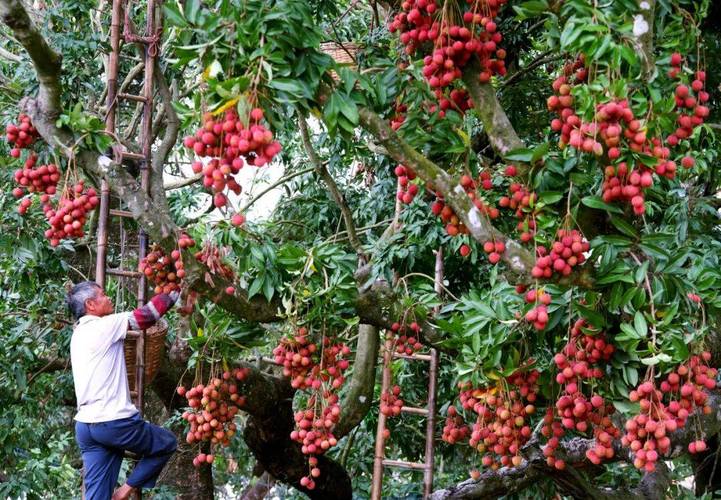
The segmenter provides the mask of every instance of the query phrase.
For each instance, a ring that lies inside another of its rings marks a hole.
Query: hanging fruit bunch
[[[692,413],[698,410],[709,415],[713,410],[707,405],[708,391],[716,387],[717,369],[708,366],[711,355],[708,351],[690,358],[688,362],[680,365],[670,372],[657,388],[652,366],[645,380],[634,390],[629,393],[630,402],[639,402],[640,412],[626,421],[625,427],[626,433],[622,439],[622,445],[629,448],[634,453],[634,466],[647,472],[653,472],[659,458],[669,453],[671,442],[667,434],[681,428],[685,427]],[[691,454],[705,451],[707,446],[702,437],[702,429],[695,428],[696,439],[689,444],[688,450]]]
[[[604,202],[622,201],[630,204],[635,215],[645,214],[645,191],[654,184],[653,174],[671,179],[676,175],[678,164],[687,169],[693,168],[695,162],[694,157],[684,153],[672,159],[672,150],[692,135],[695,129],[703,124],[710,111],[706,105],[710,96],[705,90],[706,72],[697,69],[690,85],[686,84],[682,56],[675,52],[671,57],[671,69],[668,73],[671,78],[678,80],[674,92],[677,129],[665,139],[657,136],[649,136],[649,131],[653,126],[652,116],[642,117],[635,116],[631,98],[605,97],[606,102],[596,103],[591,121],[576,112],[580,107],[572,93],[575,86],[583,85],[587,82],[588,74],[584,58],[580,57],[573,63],[566,64],[561,75],[552,84],[554,94],[547,99],[548,110],[556,113],[557,117],[551,121],[551,129],[560,133],[559,144],[561,148],[569,146],[582,152],[592,154],[606,162],[602,195]],[[634,161],[631,153],[641,153],[654,158],[653,163]]]
[[[605,368],[615,350],[613,345],[608,343],[604,333],[589,326],[585,319],[578,319],[570,330],[570,338],[560,353],[555,354],[554,362],[558,370],[556,381],[562,388],[561,394],[555,405],[555,414],[553,407],[549,408],[544,418],[542,433],[548,440],[543,450],[549,466],[564,468],[566,464],[556,458],[555,452],[565,432],[576,432],[583,435],[591,431],[596,441],[595,447],[587,451],[586,456],[594,465],[614,456],[612,440],[620,436],[620,431],[613,423],[610,416],[615,412],[613,405],[598,394],[605,375]]]
[[[38,132],[32,124],[31,119],[28,115],[21,113],[18,116],[18,124],[9,123],[6,127],[6,138],[9,144],[13,146],[10,152],[11,157],[15,158],[19,158],[22,150],[30,147],[40,136]]]
[[[212,191],[214,206],[221,209],[229,205],[228,190],[239,196],[242,190],[235,177],[246,164],[261,167],[271,162],[281,149],[280,142],[274,141],[272,131],[263,124],[264,111],[257,107],[250,110],[247,116],[240,117],[235,109],[226,110],[222,117],[207,113],[203,116],[203,123],[193,136],[186,137],[182,143],[205,161],[198,160],[192,163],[192,168],[195,173],[203,173],[203,185]],[[235,213],[231,220],[233,225],[240,226],[246,220],[242,214]]]
[[[298,409],[294,416],[296,425],[289,437],[302,445],[301,449],[303,454],[308,455],[309,473],[299,481],[301,485],[311,490],[315,488],[315,479],[321,475],[317,457],[336,445],[337,441],[332,432],[340,418],[341,412],[338,393],[345,380],[344,373],[350,365],[346,358],[350,355],[350,349],[343,343],[332,340],[324,335],[319,344],[313,341],[306,327],[299,327],[293,336],[284,337],[273,351],[277,363],[283,366],[283,374],[291,379],[291,385],[296,389],[308,391],[309,395],[302,408]]]
[[[14,179],[18,186],[14,188],[12,192],[14,197],[19,198],[23,197],[26,193],[34,193],[39,194],[41,203],[45,203],[49,202],[50,197],[57,192],[57,185],[60,179],[60,171],[56,164],[52,163],[45,165],[36,166],[38,156],[33,151],[24,162],[24,167],[15,171],[14,175]],[[25,210],[19,212],[24,215]],[[20,208],[24,205],[21,203]]]
[[[452,108],[462,113],[473,105],[471,99],[464,88],[457,86],[465,68],[476,57],[480,64],[477,79],[484,84],[494,75],[504,76],[506,72],[505,63],[506,51],[500,47],[502,36],[495,21],[501,8],[507,0],[466,0],[468,5],[459,12],[457,2],[445,2],[439,5],[436,0],[407,0],[401,3],[401,11],[394,18],[389,27],[390,32],[398,32],[406,53],[410,55],[420,52],[423,57],[423,74],[439,101],[438,109],[444,114],[447,109]]]
[[[442,440],[450,444],[453,444],[468,439],[470,435],[470,429],[464,420],[462,415],[459,414],[455,406],[450,406],[447,412],[447,416],[442,433]]]
[[[476,421],[473,425],[469,445],[482,454],[481,464],[494,470],[500,467],[517,467],[524,461],[520,454],[521,447],[530,439],[532,433],[530,418],[535,412],[535,403],[539,388],[537,383],[539,375],[538,371],[530,368],[532,360],[527,365],[518,369],[508,377],[499,379],[497,384],[473,388],[470,383],[459,383],[460,401],[463,409],[476,414]],[[462,425],[458,431],[460,436],[465,436]]]
[[[51,227],[45,231],[45,236],[50,242],[51,246],[57,246],[63,238],[79,238],[84,236],[84,226],[87,219],[86,214],[94,209],[99,203],[99,198],[94,188],[85,186],[84,180],[80,179],[70,186],[67,182],[58,201],[54,205],[52,199],[43,204],[43,211]]]
[[[380,412],[388,417],[396,417],[400,415],[401,409],[404,405],[404,401],[400,397],[401,389],[399,385],[395,385],[381,395]]]
[[[419,351],[423,346],[420,340],[421,327],[417,321],[413,321],[408,324],[396,322],[392,323],[390,332],[387,332],[387,339],[392,340],[395,352],[399,354],[411,355],[415,352]],[[405,321],[405,317],[402,319]]]
[[[238,412],[243,409],[245,402],[245,397],[241,395],[237,384],[242,382],[248,375],[248,368],[236,368],[232,370],[226,370],[218,377],[211,378],[206,385],[198,384],[188,389],[182,386],[177,388],[177,393],[181,396],[185,396],[188,402],[189,409],[182,414],[182,418],[190,424],[190,428],[186,436],[186,442],[191,445],[203,442],[208,442],[212,445],[229,446],[230,440],[236,432],[237,428],[234,419]],[[193,465],[197,467],[214,462],[214,454],[199,453],[193,460]]]

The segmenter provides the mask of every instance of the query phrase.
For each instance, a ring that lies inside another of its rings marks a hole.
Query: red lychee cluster
[[[236,433],[237,427],[233,421],[235,416],[245,403],[245,397],[239,394],[236,382],[242,382],[247,376],[248,368],[236,368],[231,371],[224,371],[221,378],[212,378],[207,385],[199,384],[187,390],[184,386],[177,387],[177,393],[181,396],[185,396],[191,409],[182,413],[182,418],[190,424],[190,428],[186,436],[186,443],[191,444],[208,441],[213,445],[219,444],[223,446],[229,446],[231,437]],[[211,464],[214,460],[214,454],[199,453],[193,460],[193,466],[198,467],[205,464]]]
[[[706,413],[711,413],[711,408],[706,405],[709,390],[715,388],[716,369],[708,367],[706,363],[711,359],[710,353],[705,352],[700,356],[692,356],[686,364],[681,365],[667,376],[666,380],[662,382],[660,390],[656,388],[655,381],[651,378],[639,385],[637,389],[629,393],[629,399],[634,402],[639,402],[641,412],[628,420],[625,425],[626,433],[622,439],[623,446],[629,447],[635,456],[634,464],[637,468],[650,472],[655,471],[655,465],[659,458],[670,451],[671,441],[667,434],[685,426],[689,417],[697,408]],[[696,453],[706,450],[706,444],[701,438],[689,443],[689,453]]]
[[[443,196],[440,191],[435,191],[436,200],[431,205],[431,212],[435,215],[440,217],[445,226],[447,234],[451,236],[456,236],[460,234],[468,234],[469,230],[460,220],[455,212],[450,206],[445,204]],[[478,197],[476,193],[477,184],[468,174],[461,177],[460,184],[477,209],[485,216],[491,219],[496,219],[500,214],[498,209],[486,204],[482,198]],[[480,179],[480,184],[484,183],[483,173]]]
[[[666,141],[670,147],[674,147],[682,140],[691,136],[695,128],[704,123],[705,119],[709,114],[709,109],[706,104],[710,98],[709,93],[705,91],[706,72],[700,70],[695,73],[695,77],[690,86],[680,82],[675,90],[676,109],[678,113],[677,121],[678,127],[674,133],[668,136]],[[672,68],[668,75],[674,78],[680,76],[683,59],[680,54],[674,53],[671,57]],[[693,167],[693,158],[687,156],[681,161],[684,167],[689,168]]]
[[[534,307],[527,311],[525,318],[528,322],[532,323],[535,329],[539,331],[544,330],[549,320],[548,311],[548,306],[551,302],[552,299],[549,293],[541,289],[531,289],[526,292],[525,297],[525,301],[530,304],[534,304]]]
[[[560,353],[555,354],[554,361],[559,371],[556,376],[556,382],[562,386],[562,392],[555,406],[555,419],[552,407],[548,410],[544,418],[542,433],[548,440],[543,452],[549,466],[557,466],[559,460],[554,456],[561,437],[569,430],[584,434],[592,429],[596,442],[595,447],[587,451],[586,456],[593,464],[599,464],[602,460],[613,457],[612,440],[621,434],[609,417],[615,410],[612,404],[606,402],[602,396],[593,393],[599,381],[604,375],[604,365],[610,358],[614,351],[614,346],[606,342],[605,333],[591,329],[584,319],[578,319],[571,329],[569,340]],[[566,467],[561,460],[561,468]],[[585,389],[584,385],[592,386]]]
[[[539,371],[519,369],[496,387],[473,389],[460,383],[460,400],[464,409],[475,412],[477,416],[469,442],[470,446],[483,454],[482,465],[495,470],[501,466],[518,467],[523,461],[519,451],[531,436],[530,417],[537,410],[533,404],[537,397]]]
[[[434,104],[430,106],[429,111],[431,114],[438,111],[440,118],[444,118],[447,110],[451,109],[457,111],[462,114],[473,107],[473,100],[465,89],[456,89],[451,90],[447,98],[445,92],[441,89],[437,89],[433,92],[438,100],[438,105]]]
[[[310,455],[308,460],[309,466],[309,474],[300,480],[301,485],[311,490],[315,488],[315,478],[319,477],[322,471],[317,467],[318,463],[317,455],[322,454],[337,444],[337,440],[332,433],[332,429],[340,419],[341,411],[338,401],[338,395],[329,391],[323,391],[322,396],[319,392],[309,397],[305,409],[295,413],[296,430],[291,432],[291,438],[302,445],[302,454]]]
[[[462,112],[472,105],[467,93],[454,94],[451,88],[450,100],[446,98],[444,91],[450,88],[462,76],[462,70],[471,59],[479,59],[480,66],[479,80],[483,83],[488,82],[494,74],[505,75],[506,71],[504,60],[506,56],[505,50],[499,47],[502,37],[494,20],[505,0],[468,1],[469,7],[457,21],[451,21],[435,0],[406,0],[401,5],[402,11],[395,16],[389,27],[390,32],[399,32],[401,41],[407,54],[412,54],[422,47],[425,52],[423,73],[431,88],[435,90],[440,102],[440,113],[452,107]]]
[[[337,392],[345,381],[343,372],[350,366],[346,358],[351,352],[345,344],[332,342],[328,337],[324,337],[320,349],[309,340],[307,329],[300,327],[295,337],[282,339],[280,345],[275,348],[273,352],[278,363],[283,365],[285,375],[291,377],[292,387],[310,390],[311,394],[306,401],[305,408],[297,411],[295,415],[296,428],[291,432],[290,437],[302,445],[302,453],[309,456],[309,475],[301,479],[301,485],[312,490],[315,486],[314,478],[320,477],[320,470],[317,466],[317,455],[322,454],[338,442],[331,432],[340,418],[341,411]]]
[[[462,416],[458,412],[454,406],[450,406],[448,409],[447,416],[442,433],[442,440],[450,444],[453,444],[468,439],[470,435],[470,428],[466,425]]]
[[[537,195],[525,186],[519,183],[511,183],[509,187],[509,192],[510,196],[504,196],[499,199],[499,206],[502,208],[508,208],[515,210],[515,214],[519,221],[517,225],[517,229],[520,233],[520,240],[525,243],[530,242],[535,234],[536,227],[534,206],[537,199]]]
[[[415,320],[408,325],[395,322],[391,325],[391,331],[387,333],[387,338],[393,339],[395,352],[400,354],[411,355],[415,352],[423,348],[423,344],[419,341],[421,330],[421,326]]]
[[[350,354],[350,350],[344,343],[331,344],[330,339],[326,337],[322,349],[312,341],[305,327],[300,327],[294,336],[281,339],[280,343],[273,351],[277,363],[283,366],[284,375],[291,378],[291,387],[302,390],[310,388],[316,390],[320,390],[324,384],[329,384],[334,389],[338,389],[344,382],[343,372],[350,366],[346,357]]]
[[[241,119],[235,110],[227,110],[222,119],[217,119],[211,114],[205,114],[203,126],[192,136],[186,137],[183,142],[184,146],[194,151],[199,156],[212,158],[205,164],[197,160],[192,164],[193,172],[204,174],[204,186],[214,192],[214,203],[219,209],[227,204],[227,199],[223,192],[226,187],[237,194],[241,193],[241,188],[234,177],[246,163],[260,167],[268,164],[281,149],[280,143],[273,141],[273,133],[260,123],[263,118],[263,110],[255,107],[245,119]]]
[[[21,150],[27,148],[33,144],[40,136],[38,132],[32,124],[30,117],[26,114],[20,113],[18,116],[18,124],[9,123],[6,127],[6,138],[9,144],[14,145],[9,154],[14,158],[20,158]]]
[[[396,193],[399,200],[406,204],[410,204],[418,193],[419,191],[419,185],[410,182],[417,178],[415,171],[411,168],[403,165],[398,165],[394,170],[395,175],[398,177],[398,181],[399,191]]]
[[[535,264],[532,270],[532,276],[537,279],[542,278],[550,279],[554,272],[564,276],[569,275],[574,267],[585,262],[584,252],[587,252],[590,248],[590,244],[586,241],[578,230],[570,230],[560,229],[557,234],[557,240],[552,244],[550,254],[545,247],[539,246],[537,250],[538,256]]]
[[[628,165],[624,162],[620,162],[617,167],[607,166],[604,172],[605,179],[603,185],[602,199],[606,202],[618,200],[622,200],[630,203],[635,214],[640,215],[645,212],[645,203],[644,190],[653,185],[653,178],[650,170],[642,166],[629,172]]]
[[[486,241],[483,245],[484,252],[488,255],[489,262],[492,264],[497,264],[501,259],[502,254],[505,252],[506,248],[504,241]]]
[[[399,416],[404,403],[400,396],[401,389],[398,385],[394,385],[393,387],[381,395],[380,412],[388,417],[392,417]]]
[[[37,155],[32,152],[25,161],[24,168],[16,170],[14,174],[14,180],[18,183],[18,187],[14,188],[12,193],[14,197],[19,198],[25,194],[25,189],[29,193],[37,193],[41,195],[41,203],[48,203],[49,197],[53,195],[57,192],[57,185],[60,179],[60,171],[56,164],[51,164],[36,166],[37,159]]]
[[[94,209],[100,202],[94,187],[86,188],[82,179],[70,188],[63,193],[56,207],[53,207],[49,201],[43,204],[43,210],[51,227],[45,231],[45,237],[49,239],[51,246],[57,246],[63,238],[78,238],[84,235],[83,227],[86,221],[86,213]],[[20,203],[26,202],[27,198]]]
[[[155,293],[169,293],[180,290],[182,280],[185,276],[185,272],[180,250],[173,250],[169,256],[165,254],[164,250],[155,243],[145,258],[140,261],[139,266],[139,271],[145,274],[148,279],[154,283],[155,287]]]

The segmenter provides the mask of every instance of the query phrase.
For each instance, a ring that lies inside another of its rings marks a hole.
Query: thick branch
[[[484,126],[484,130],[488,136],[492,147],[500,157],[504,157],[509,151],[524,147],[523,143],[515,131],[509,119],[497,98],[495,90],[491,84],[481,84],[478,78],[480,71],[477,61],[465,67],[463,74],[463,80],[467,89],[473,100],[474,108]]]
[[[163,138],[152,156],[153,175],[153,196],[155,200],[165,199],[165,187],[163,184],[163,175],[165,163],[169,154],[177,140],[180,125],[180,121],[172,105],[173,96],[162,71],[159,64],[156,62],[154,74],[160,97],[161,97],[165,114],[165,130]]]
[[[613,489],[595,487],[579,471],[595,467],[585,457],[586,451],[595,447],[595,439],[574,438],[562,442],[556,452],[558,457],[564,459],[568,465],[565,471],[558,471],[554,468],[547,466],[542,453],[541,444],[537,439],[533,439],[523,448],[522,453],[526,461],[519,468],[485,472],[478,481],[466,481],[454,487],[435,492],[432,498],[435,500],[495,498],[500,490],[506,494],[519,491],[527,487],[540,477],[546,477],[552,480],[562,492],[575,498],[588,499],[620,500],[641,498],[651,500],[665,497],[665,493],[670,485],[669,471],[661,461],[657,465],[657,471],[646,475],[635,488],[625,488]],[[721,390],[717,389],[709,393],[708,405],[712,408],[711,414],[706,415],[699,411],[689,419],[689,424],[669,435],[672,443],[670,457],[674,458],[686,452],[688,444],[692,441],[698,439],[697,430],[701,430],[705,437],[716,435],[721,431]],[[619,439],[613,442],[615,453],[613,461],[632,461],[632,457],[628,449],[622,447]]]
[[[290,386],[287,379],[277,379],[261,372],[255,368],[248,366],[250,370],[249,375],[239,387],[239,392],[246,396],[246,410],[250,417],[244,430],[244,439],[260,464],[271,475],[278,480],[291,485],[307,494],[312,499],[350,499],[352,495],[350,479],[345,469],[336,462],[323,455],[318,457],[318,465],[322,475],[316,479],[316,488],[311,491],[301,486],[299,482],[302,477],[308,475],[309,470],[306,456],[302,454],[300,445],[289,438],[294,425],[292,403],[294,390]]]
[[[204,175],[202,173],[198,173],[186,178],[181,178],[172,180],[167,182],[163,184],[163,190],[168,191],[178,189],[189,186],[198,182],[203,179]]]
[[[62,57],[50,47],[31,20],[22,2],[18,0],[1,0],[0,5],[0,18],[12,31],[14,36],[27,51],[33,63],[39,83],[39,100],[43,105],[43,110],[52,120],[56,119],[61,110],[60,96],[61,92],[60,81],[61,63]]]
[[[647,82],[652,77],[655,71],[654,42],[654,21],[656,0],[641,0],[639,4],[640,13],[634,16],[634,20],[633,33],[636,38],[635,43],[641,62],[643,70],[642,75]]]
[[[378,115],[366,108],[360,108],[359,112],[361,125],[376,138],[378,142],[384,146],[395,160],[414,169],[422,179],[432,184],[434,188],[442,193],[445,202],[451,206],[458,217],[469,230],[472,236],[481,243],[491,240],[505,242],[506,248],[502,258],[514,273],[521,276],[528,276],[534,264],[533,255],[524,248],[516,241],[509,238],[493,227],[489,218],[481,213],[464,191],[443,169],[422,155],[397,135]]]
[[[504,468],[496,471],[490,470],[483,473],[478,480],[468,480],[449,488],[435,491],[431,496],[431,500],[446,500],[495,499],[518,492],[539,481],[543,476],[541,470],[526,463],[517,468]]]
[[[328,171],[326,167],[319,157],[312,145],[305,118],[301,116],[299,119],[299,126],[303,143],[307,154],[317,173],[325,183],[333,198],[340,209],[348,235],[349,242],[359,256],[364,256],[363,252],[362,245],[356,233],[351,211],[343,195],[340,191],[335,181]]]
[[[344,396],[341,406],[343,408],[340,420],[333,430],[337,440],[344,436],[361,422],[369,410],[372,404],[379,344],[378,329],[373,326],[363,324],[359,326],[359,333],[356,348],[356,354],[353,364],[353,372],[348,384],[348,390]]]

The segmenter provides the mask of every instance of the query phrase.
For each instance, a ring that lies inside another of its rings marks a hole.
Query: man
[[[142,488],[152,488],[164,466],[178,447],[174,433],[143,420],[130,399],[124,353],[124,340],[129,329],[140,330],[148,328],[170,309],[177,299],[177,292],[156,295],[144,306],[133,311],[113,314],[114,305],[95,282],[86,281],[75,285],[67,296],[67,304],[76,321],[71,341],[71,361],[78,408],[76,416],[76,439],[82,453],[84,468],[85,500],[117,500],[125,500]],[[142,457],[124,484],[114,492],[125,449]]]

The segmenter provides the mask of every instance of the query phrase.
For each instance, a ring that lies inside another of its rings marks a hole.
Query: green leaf
[[[265,281],[264,279],[263,293],[266,300],[270,302],[274,294],[274,289],[272,281],[270,279],[266,279]]]
[[[581,315],[581,316],[589,321],[593,326],[601,328],[605,325],[605,321],[603,315],[583,305],[577,303],[573,305]]]
[[[620,412],[624,414],[638,414],[640,411],[640,405],[636,402],[634,403],[627,400],[623,400],[621,401],[613,401],[613,406]]]
[[[256,277],[249,288],[248,293],[248,297],[251,298],[260,291],[264,283],[265,279],[265,275],[261,275]]]
[[[472,347],[474,354],[478,354],[480,350],[481,344],[480,332],[474,332],[471,339],[472,343]]]
[[[670,356],[664,353],[660,353],[650,357],[640,359],[642,363],[647,366],[653,366],[661,362],[667,363],[673,360]]]
[[[268,86],[285,93],[298,98],[309,98],[311,97],[305,86],[296,80],[284,78],[276,78],[268,83]]]
[[[198,15],[201,7],[200,0],[186,0],[184,7],[184,16],[191,24],[196,24],[198,20]]]
[[[587,196],[580,201],[586,206],[596,209],[604,210],[612,213],[623,214],[623,211],[619,207],[609,204],[605,202],[598,196]]]
[[[547,142],[540,144],[534,148],[532,153],[531,162],[534,163],[538,161],[548,153],[550,147],[550,143]]]
[[[538,202],[548,205],[555,203],[559,201],[563,198],[563,193],[555,191],[547,191],[541,193],[538,197]]]
[[[637,311],[634,316],[634,327],[640,337],[645,337],[648,332],[648,327],[645,319],[641,311]]]
[[[520,148],[509,151],[505,156],[504,154],[504,159],[511,161],[530,162],[533,158],[533,150],[526,148]]]
[[[339,94],[337,101],[340,113],[347,118],[350,123],[354,125],[358,124],[359,115],[357,107],[355,102],[348,96],[343,96]]]
[[[188,26],[187,22],[176,3],[167,3],[163,5],[165,19],[169,26],[184,27]]]
[[[638,234],[634,227],[630,224],[621,218],[611,215],[610,219],[613,225],[620,231],[628,236],[632,238],[638,238]]]

